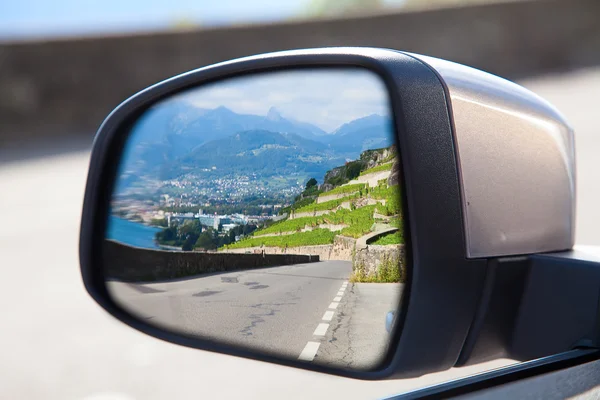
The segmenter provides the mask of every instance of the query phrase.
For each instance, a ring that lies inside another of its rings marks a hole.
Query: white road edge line
[[[336,309],[339,304],[338,302],[332,302],[329,306],[328,308],[331,309]]]
[[[336,302],[340,302],[342,297],[340,296],[338,296],[334,298],[333,301]]]
[[[344,292],[342,291],[341,291],[337,293],[337,296],[343,296]]]
[[[329,324],[325,323],[319,323],[319,324],[312,335],[319,336],[324,336],[326,333],[329,326]]]
[[[314,357],[315,357],[320,345],[320,342],[311,342],[309,341],[304,348],[298,358],[299,360],[306,361],[313,361]]]
[[[334,313],[334,311],[326,311],[323,316],[322,319],[322,320],[327,321],[331,321],[333,317]]]

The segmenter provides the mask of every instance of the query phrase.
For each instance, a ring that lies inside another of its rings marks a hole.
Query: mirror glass
[[[400,166],[387,87],[375,73],[359,68],[282,70],[233,78],[186,90],[159,102],[145,112],[133,126],[124,148],[113,189],[103,250],[107,289],[118,305],[141,320],[174,333],[295,360],[346,369],[371,370],[379,367],[387,352],[397,324],[407,271]]]

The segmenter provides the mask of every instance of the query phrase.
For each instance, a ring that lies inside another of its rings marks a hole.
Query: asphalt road
[[[178,398],[225,398],[296,399],[334,397],[349,399],[380,398],[506,365],[511,360],[502,360],[403,380],[363,381],[342,378],[180,347],[148,337],[125,326],[102,311],[85,292],[79,275],[77,249],[79,221],[89,157],[89,150],[80,150],[71,143],[38,142],[0,150],[0,259],[2,278],[0,293],[0,398],[116,400]],[[600,91],[600,68],[596,68],[519,82],[548,99],[564,113],[576,130],[578,187],[576,242],[583,244],[600,245],[598,229],[600,222],[600,125],[598,121],[598,95]],[[57,151],[39,151],[51,147]]]
[[[386,349],[389,336],[385,330],[385,319],[387,312],[398,307],[401,284],[365,285],[375,288],[366,296],[361,295],[365,284],[348,283],[352,269],[350,261],[324,261],[323,262],[283,266],[254,270],[212,274],[196,278],[151,284],[108,282],[109,291],[117,302],[140,318],[165,329],[292,359],[351,368],[367,369],[375,366]],[[362,352],[354,349],[362,343],[367,344]],[[351,325],[349,316],[354,316]]]

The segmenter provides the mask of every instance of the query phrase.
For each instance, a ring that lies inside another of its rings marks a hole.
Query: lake
[[[128,245],[145,248],[157,249],[160,247],[154,242],[155,233],[161,230],[161,228],[147,226],[141,223],[131,221],[114,216],[109,217],[107,232],[107,239],[115,240]]]

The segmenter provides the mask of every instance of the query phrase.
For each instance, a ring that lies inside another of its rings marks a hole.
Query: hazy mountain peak
[[[228,108],[222,105],[212,110],[212,113],[217,114],[235,114],[235,112]]]
[[[374,113],[369,115],[355,119],[342,125],[338,128],[330,133],[333,135],[343,135],[357,129],[361,129],[374,124],[377,125],[385,123],[390,121],[390,118]]]
[[[267,120],[274,121],[281,121],[283,118],[277,109],[273,106],[268,110],[268,112],[266,116]]]

